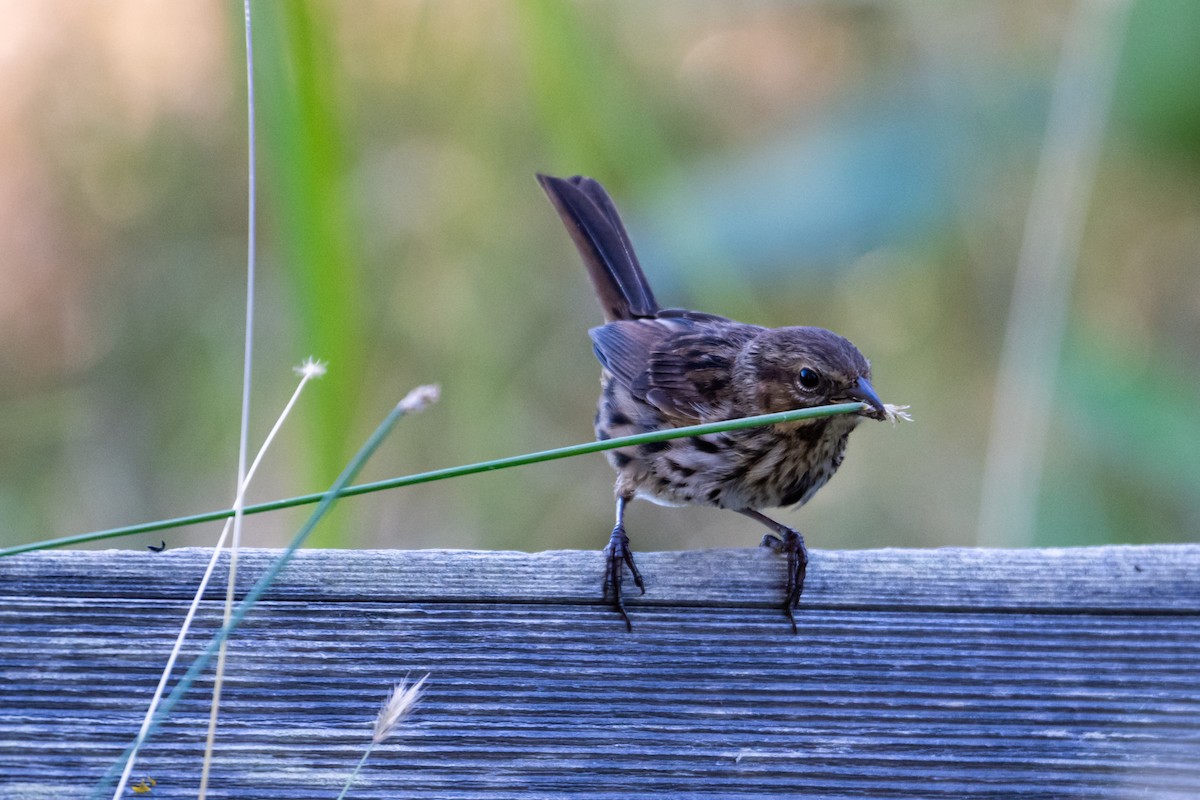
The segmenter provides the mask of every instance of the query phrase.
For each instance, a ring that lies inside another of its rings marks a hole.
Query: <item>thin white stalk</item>
[[[226,521],[220,537],[214,546],[212,555],[184,619],[145,716],[132,750],[113,795],[113,800],[119,800],[131,776],[140,747],[147,735],[153,716],[160,703],[169,679],[219,558],[223,546],[232,526],[232,517]],[[243,494],[267,451],[301,394],[308,381],[323,374],[323,366],[310,360],[298,371],[302,377],[293,394],[264,441],[248,471],[239,493]]]
[[[278,556],[269,563],[265,570],[248,590],[228,624],[219,629],[163,700],[151,721],[146,737],[153,734],[209,666],[220,644],[232,635],[294,557],[315,528],[360,473],[364,465],[378,449],[400,420],[415,410],[402,402],[395,407],[377,427],[325,493],[308,519]],[[132,744],[125,748],[117,760],[104,774],[90,797],[99,798],[104,796],[105,786],[125,764],[133,750]]]
[[[1066,327],[1072,283],[1105,126],[1130,4],[1127,0],[1079,1],[1075,5],[1064,39],[1022,243],[996,382],[990,438],[986,458],[976,539],[979,545],[1019,546],[1033,544],[1039,486],[1048,437],[1054,389]]]
[[[239,446],[237,492],[235,499],[223,625],[228,626],[233,612],[235,588],[243,518],[249,414],[252,379],[254,296],[256,265],[256,172],[254,70],[250,0],[244,0],[246,59],[248,139],[248,216],[247,239],[247,283],[245,323],[243,386]],[[227,650],[227,640],[222,638],[215,669],[208,730],[197,800],[205,800],[211,770]]]
[[[344,800],[373,749],[376,743],[372,741],[365,750],[362,756],[345,783],[342,790],[335,800]]]

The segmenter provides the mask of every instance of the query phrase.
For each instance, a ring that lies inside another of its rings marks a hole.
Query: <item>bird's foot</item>
[[[800,597],[803,591],[808,561],[807,549],[802,535],[797,530],[780,526],[781,536],[766,533],[759,546],[768,547],[775,551],[784,553],[787,557],[787,582],[785,592],[785,601],[782,608],[792,627],[793,633],[799,633],[793,612],[798,606]]]
[[[606,561],[606,572],[604,584],[604,596],[606,600],[610,598],[614,608],[624,621],[628,631],[632,631],[632,624],[624,606],[622,588],[624,567],[628,567],[635,584],[643,595],[645,591],[644,582],[635,564],[629,540],[622,525],[618,525],[613,529],[609,544],[605,549]]]

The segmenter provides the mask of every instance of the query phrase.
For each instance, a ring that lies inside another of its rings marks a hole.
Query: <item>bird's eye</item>
[[[820,376],[818,372],[810,368],[802,368],[799,374],[799,380],[800,384],[804,389],[811,390],[816,389],[820,382]]]

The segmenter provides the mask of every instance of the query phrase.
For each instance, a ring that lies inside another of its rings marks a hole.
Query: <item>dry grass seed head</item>
[[[410,687],[407,677],[394,686],[382,706],[375,723],[372,741],[379,743],[390,737],[401,722],[410,714],[422,697],[425,683],[430,675],[426,674]]]

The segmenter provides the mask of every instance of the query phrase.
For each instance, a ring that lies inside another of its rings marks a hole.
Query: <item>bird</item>
[[[805,505],[842,465],[849,434],[863,418],[880,420],[892,418],[871,384],[871,364],[849,340],[826,329],[807,326],[768,328],[698,311],[659,307],[611,196],[596,179],[580,176],[561,178],[538,173],[537,178],[578,250],[604,314],[605,323],[588,331],[601,369],[601,390],[593,426],[598,440],[734,418],[844,402],[865,404],[857,413],[670,440],[610,450],[605,454],[615,473],[616,520],[607,546],[603,594],[631,632],[632,624],[624,602],[624,572],[627,568],[637,589],[646,593],[625,528],[625,507],[637,497],[665,506],[699,505],[733,510],[769,528],[761,544],[787,556],[783,612],[797,633],[794,611],[799,607],[809,559],[802,533],[763,514],[762,508]]]

